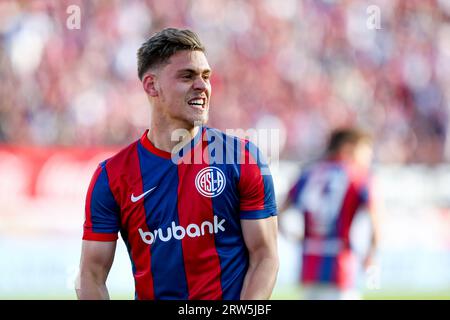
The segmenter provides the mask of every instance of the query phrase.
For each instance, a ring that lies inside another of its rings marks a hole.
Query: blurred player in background
[[[335,300],[340,299],[360,299],[359,294],[355,287],[355,282],[358,271],[358,263],[350,242],[350,229],[356,213],[361,209],[365,209],[369,213],[372,229],[370,245],[363,260],[364,267],[371,265],[378,241],[378,226],[375,209],[373,205],[369,174],[369,168],[372,156],[372,141],[370,136],[360,130],[351,128],[334,130],[329,139],[326,156],[321,160],[304,169],[299,178],[289,192],[287,197],[280,210],[280,214],[293,205],[300,210],[304,218],[304,226],[303,253],[301,279],[305,298],[314,300],[319,299]],[[281,232],[287,232],[280,222]]]
[[[135,281],[135,299],[269,299],[274,286],[278,269],[276,205],[271,175],[261,173],[267,166],[263,163],[258,149],[249,141],[227,136],[220,131],[202,126],[207,122],[211,90],[210,78],[211,70],[198,36],[191,31],[169,28],[156,33],[138,49],[138,73],[152,108],[150,127],[139,139],[115,155],[100,164],[94,174],[88,189],[79,279],[77,285],[78,299],[108,299],[109,294],[105,283],[113,261],[119,230],[128,249]],[[220,146],[213,155],[211,141]],[[175,133],[179,139],[173,139]]]

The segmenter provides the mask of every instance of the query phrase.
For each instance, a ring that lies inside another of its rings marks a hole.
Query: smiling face
[[[143,80],[145,89],[150,97],[155,112],[170,122],[177,123],[179,127],[190,128],[194,127],[194,123],[199,124],[203,124],[208,121],[209,103],[211,92],[211,87],[210,80],[211,70],[204,53],[200,51],[183,50],[178,52],[171,56],[167,64],[165,64],[148,73]]]

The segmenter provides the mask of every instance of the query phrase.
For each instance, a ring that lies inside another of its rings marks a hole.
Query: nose
[[[207,90],[209,84],[208,84],[207,80],[206,80],[201,77],[197,77],[193,83],[193,89],[196,90],[203,91]]]

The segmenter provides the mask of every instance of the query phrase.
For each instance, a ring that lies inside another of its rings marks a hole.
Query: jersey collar
[[[159,149],[153,145],[153,143],[148,139],[148,135],[149,129],[147,129],[141,137],[140,141],[143,147],[150,152],[157,156],[167,159],[172,159],[172,157],[179,158],[183,156],[183,152],[193,149],[198,143],[201,139],[206,128],[204,127],[200,127],[197,133],[194,138],[183,147],[180,151],[181,154],[173,154],[169,152]]]

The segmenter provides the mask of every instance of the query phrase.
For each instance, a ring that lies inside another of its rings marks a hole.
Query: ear
[[[156,75],[151,73],[145,73],[142,82],[144,90],[149,96],[153,97],[157,97],[158,95],[158,88],[156,80]]]

